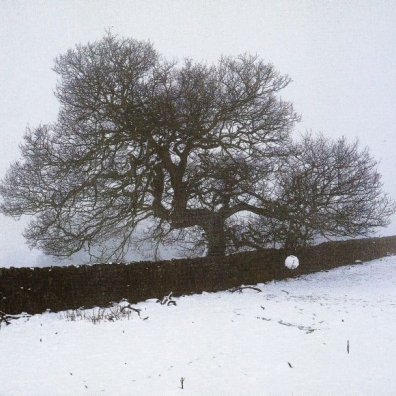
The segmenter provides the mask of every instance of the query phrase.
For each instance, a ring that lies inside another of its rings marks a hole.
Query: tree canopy
[[[291,103],[282,100],[278,93],[290,83],[289,77],[280,75],[271,64],[267,64],[256,56],[223,57],[213,66],[187,59],[181,63],[167,61],[156,52],[151,43],[116,37],[109,33],[101,41],[77,46],[55,60],[54,70],[59,76],[56,95],[60,103],[59,117],[55,123],[27,129],[21,149],[22,159],[12,164],[0,186],[2,213],[17,218],[25,214],[34,216],[24,234],[30,245],[54,256],[68,256],[81,250],[100,246],[108,248],[111,240],[113,248],[103,252],[109,257],[119,258],[144,239],[157,243],[182,243],[192,254],[224,255],[228,252],[274,245],[290,249],[312,242],[315,238],[366,235],[377,227],[387,225],[396,205],[383,193],[376,162],[367,150],[359,151],[357,143],[349,144],[343,139],[332,141],[320,135],[305,134],[298,142],[291,141],[291,133],[299,119]]]

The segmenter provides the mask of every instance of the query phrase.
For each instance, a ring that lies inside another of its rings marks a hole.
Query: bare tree
[[[319,238],[329,239],[343,237],[367,236],[380,227],[389,225],[389,217],[396,211],[395,204],[387,195],[382,193],[381,177],[377,170],[377,163],[370,155],[367,149],[359,151],[357,141],[349,145],[344,137],[334,141],[319,135],[305,134],[300,141],[289,146],[289,155],[283,157],[275,186],[275,193],[280,204],[287,208],[288,216],[283,220],[260,217],[251,218],[247,225],[236,227],[233,233],[236,244],[254,247],[263,247],[263,241],[291,250],[310,244]]]
[[[282,76],[270,65],[255,57],[245,55],[235,58],[223,57],[215,66],[186,60],[182,65],[164,60],[149,43],[118,38],[108,33],[102,40],[74,48],[56,59],[54,69],[59,77],[56,94],[61,106],[57,123],[27,130],[21,150],[22,160],[12,164],[0,187],[2,213],[18,218],[25,214],[34,216],[24,234],[30,245],[56,256],[68,256],[82,249],[102,246],[104,256],[121,258],[129,248],[141,240],[135,231],[144,224],[146,238],[156,244],[183,240],[192,252],[202,252],[203,246],[209,255],[224,255],[227,250],[252,246],[252,238],[243,236],[249,230],[259,229],[258,222],[272,226],[277,235],[293,235],[295,227],[301,231],[302,216],[295,205],[299,189],[298,178],[309,184],[316,184],[314,173],[319,172],[323,180],[333,179],[322,162],[317,171],[304,174],[306,163],[315,169],[310,160],[316,149],[305,151],[304,147],[310,140],[293,146],[289,136],[298,118],[290,103],[281,100],[277,95],[291,80],[286,76]],[[391,202],[381,196],[379,177],[349,187],[349,201],[345,198],[344,207],[359,205],[363,188],[370,188],[375,199],[344,219],[322,208],[326,200],[334,200],[333,188],[322,187],[321,211],[309,212],[306,222],[324,223],[324,217],[330,215],[334,234],[340,229],[353,235],[378,225],[384,225],[391,211]],[[376,174],[375,164],[367,154],[357,153],[351,164],[363,169],[363,178]],[[355,221],[363,223],[360,227],[354,226]],[[271,236],[260,245],[269,243]],[[310,201],[316,197],[312,190]]]

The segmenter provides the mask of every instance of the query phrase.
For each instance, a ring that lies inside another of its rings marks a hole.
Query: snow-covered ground
[[[139,318],[136,312],[131,312],[131,319],[93,324],[87,320],[67,321],[60,314],[48,313],[14,321],[8,326],[3,325],[0,330],[0,395],[229,395],[396,395],[396,257],[388,257],[368,263],[305,276],[298,279],[257,285],[263,292],[245,288],[242,292],[226,292],[188,296],[175,299],[177,305],[162,305],[151,300],[132,306],[142,310]]]

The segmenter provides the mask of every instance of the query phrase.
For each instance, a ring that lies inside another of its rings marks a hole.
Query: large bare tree
[[[17,218],[25,214],[34,216],[24,234],[30,245],[52,255],[68,256],[83,249],[113,244],[106,256],[120,258],[142,237],[136,231],[144,223],[146,237],[154,242],[185,241],[195,253],[205,248],[208,255],[224,255],[228,250],[264,246],[278,235],[280,244],[294,245],[309,223],[309,238],[322,233],[358,235],[383,225],[394,210],[393,204],[382,192],[375,163],[366,152],[359,153],[355,145],[349,146],[344,142],[332,144],[321,138],[307,138],[298,144],[291,143],[290,134],[298,118],[291,104],[280,99],[279,93],[291,80],[256,57],[245,55],[234,58],[224,57],[214,66],[186,60],[181,64],[165,61],[149,43],[119,38],[108,33],[101,41],[77,47],[56,59],[54,69],[59,77],[56,94],[61,106],[57,122],[27,130],[21,148],[22,160],[12,164],[0,187],[3,213]],[[335,179],[342,185],[342,194],[333,189]],[[331,164],[326,164],[326,150],[333,155]],[[361,201],[368,188],[370,200]],[[351,168],[350,172],[342,167],[347,160]],[[318,163],[315,156],[318,151],[320,157]]]

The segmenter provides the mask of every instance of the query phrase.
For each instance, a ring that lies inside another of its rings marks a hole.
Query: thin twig
[[[120,312],[121,310],[121,312],[126,308],[130,309],[138,313],[139,318],[140,316],[141,309],[134,308],[129,304],[121,308]]]
[[[241,292],[245,289],[250,289],[254,290],[258,292],[262,292],[262,290],[256,287],[250,286],[239,286],[241,287],[237,287],[233,289],[228,290],[232,293],[236,292],[243,293]]]

